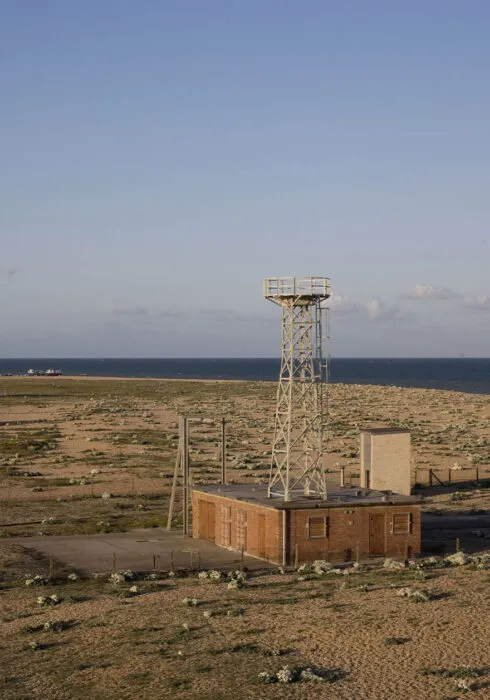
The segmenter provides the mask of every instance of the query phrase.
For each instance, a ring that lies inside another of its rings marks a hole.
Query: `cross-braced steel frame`
[[[327,372],[327,364],[324,354],[324,336],[326,332],[326,309],[322,303],[330,297],[330,287],[328,278],[311,277],[307,278],[267,278],[264,284],[264,296],[282,307],[282,361],[277,396],[275,427],[268,495],[281,497],[286,501],[292,500],[295,492],[319,496],[326,499],[327,494],[324,458],[323,436]]]

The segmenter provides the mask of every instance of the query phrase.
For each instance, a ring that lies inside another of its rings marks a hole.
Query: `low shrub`
[[[258,674],[259,682],[267,684],[276,683],[315,682],[333,682],[341,678],[346,674],[339,669],[321,669],[312,667],[300,668],[291,668],[286,665],[274,673],[265,671]]]

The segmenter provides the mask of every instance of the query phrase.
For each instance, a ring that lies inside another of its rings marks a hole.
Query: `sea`
[[[276,358],[218,358],[150,359],[144,358],[118,359],[46,358],[0,359],[0,375],[10,374],[21,375],[26,373],[28,369],[43,370],[49,368],[59,369],[64,375],[100,377],[195,379],[224,380],[277,381],[280,369],[280,360]],[[425,359],[375,358],[331,358],[330,363],[329,379],[334,383],[362,384],[441,389],[483,394],[490,394],[490,358],[435,358]]]

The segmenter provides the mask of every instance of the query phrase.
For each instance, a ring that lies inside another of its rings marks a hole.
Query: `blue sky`
[[[279,310],[262,299],[262,278],[277,275],[326,275],[332,279],[331,353],[338,356],[490,356],[490,89],[490,4],[486,0],[364,1],[294,0],[0,0],[0,354],[4,356],[269,356],[279,354]]]

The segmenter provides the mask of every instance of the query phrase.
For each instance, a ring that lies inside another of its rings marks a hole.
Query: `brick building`
[[[337,562],[384,556],[407,558],[420,553],[421,531],[420,505],[416,497],[367,488],[331,486],[326,501],[310,496],[299,496],[289,502],[276,498],[268,498],[266,486],[259,485],[235,484],[227,485],[194,487],[192,496],[193,518],[193,536],[210,540],[219,545],[283,565],[289,565],[321,559]]]

